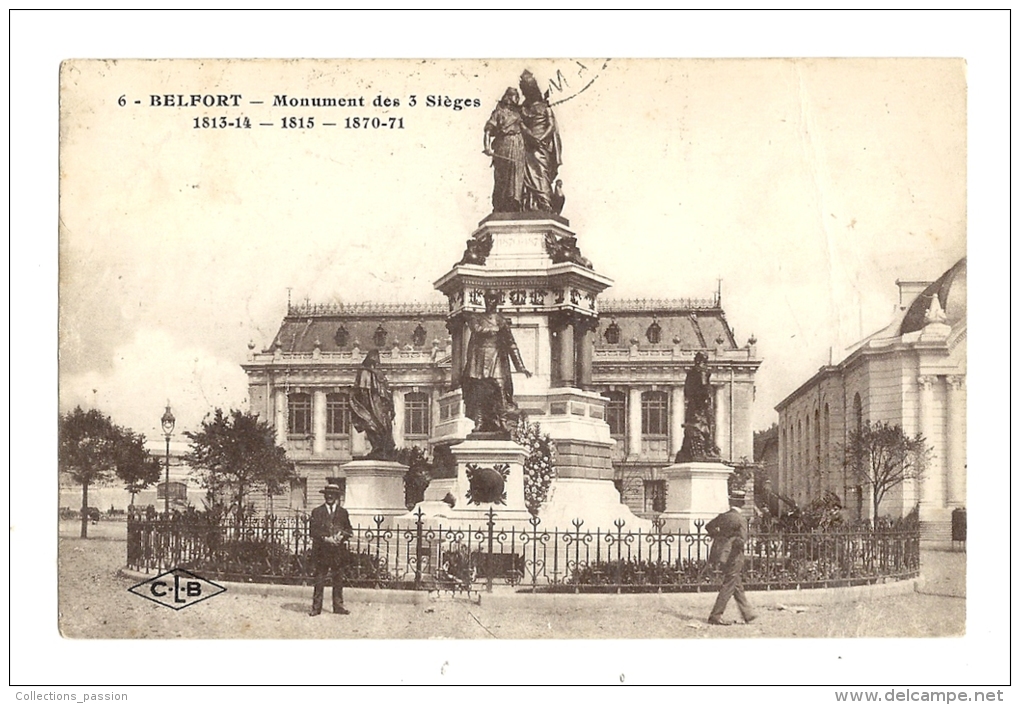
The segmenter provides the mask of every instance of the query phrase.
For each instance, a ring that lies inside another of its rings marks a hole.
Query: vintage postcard
[[[967,74],[964,59],[644,60],[581,57],[538,60],[66,60],[60,67],[59,371],[59,630],[66,639],[666,639],[673,640],[915,637],[959,637],[967,633]]]

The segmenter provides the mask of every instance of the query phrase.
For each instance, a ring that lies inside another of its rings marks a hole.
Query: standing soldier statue
[[[470,332],[465,365],[461,378],[466,415],[475,422],[474,433],[494,433],[509,439],[509,431],[517,423],[517,408],[513,398],[513,389],[511,363],[516,371],[524,373],[527,377],[531,376],[522,359],[510,328],[509,320],[497,311],[498,295],[495,291],[484,294],[485,312],[472,314],[467,321]]]

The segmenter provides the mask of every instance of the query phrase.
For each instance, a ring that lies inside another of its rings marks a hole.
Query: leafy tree
[[[126,429],[120,429],[118,442],[115,447],[115,470],[117,477],[125,483],[125,488],[131,495],[131,504],[133,507],[136,494],[154,484],[158,483],[162,473],[162,469],[159,459],[152,456],[144,446],[145,437]]]
[[[115,449],[118,431],[109,417],[94,409],[87,411],[78,406],[72,412],[59,416],[59,433],[58,468],[82,487],[81,538],[87,538],[88,516],[88,491],[90,486],[104,483],[112,479],[116,463]]]
[[[922,435],[907,436],[899,425],[867,421],[850,434],[845,450],[845,459],[849,469],[861,484],[871,488],[873,516],[877,521],[881,501],[891,489],[907,481],[922,478],[931,451]]]
[[[272,494],[279,494],[296,475],[292,464],[287,460],[284,449],[276,445],[273,429],[256,415],[232,409],[226,414],[217,407],[211,418],[207,417],[197,432],[184,432],[191,442],[191,450],[187,457],[188,462],[199,472],[202,484],[216,497],[226,497],[236,509],[238,519],[243,520],[245,500],[249,492],[256,487],[263,487]]]

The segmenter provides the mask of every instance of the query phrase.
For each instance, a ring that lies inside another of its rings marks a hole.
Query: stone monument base
[[[574,478],[557,478],[552,482],[549,499],[539,510],[540,530],[550,531],[556,529],[563,531],[576,531],[575,519],[582,521],[581,531],[591,531],[600,530],[604,533],[617,531],[617,521],[625,522],[621,531],[628,532],[642,531],[651,532],[652,522],[634,515],[628,506],[622,503],[619,492],[611,481]]]
[[[400,463],[392,461],[360,459],[349,462],[339,468],[340,476],[346,479],[346,487],[344,505],[350,516],[352,524],[367,527],[375,527],[374,516],[381,515],[388,519],[406,513],[406,506],[404,500],[404,477],[408,467]]]
[[[441,526],[460,529],[469,526],[474,529],[485,529],[490,508],[495,514],[495,520],[500,527],[526,528],[531,515],[527,510],[524,499],[523,464],[527,454],[523,447],[511,440],[470,438],[450,448],[456,463],[457,471],[456,477],[431,479],[423,499],[411,512],[402,515],[396,520],[399,526],[406,527],[417,522],[416,514],[421,511],[424,522],[430,527]],[[505,476],[502,485],[502,491],[493,496],[485,493],[493,487],[478,476],[479,472],[495,478],[494,473]]]
[[[733,469],[720,462],[685,462],[666,467],[661,471],[667,480],[666,511],[659,516],[665,523],[664,529],[669,531],[694,532],[697,519],[706,523],[717,515],[729,509],[728,478]]]

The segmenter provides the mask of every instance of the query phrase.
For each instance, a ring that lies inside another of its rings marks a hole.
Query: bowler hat
[[[323,494],[332,493],[341,494],[343,491],[339,484],[332,481],[328,481],[324,488],[319,491]]]

